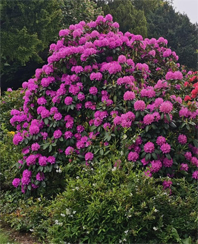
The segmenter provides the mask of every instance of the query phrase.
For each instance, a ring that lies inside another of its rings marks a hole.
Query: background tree
[[[8,86],[16,89],[21,86],[22,82],[34,75],[34,70],[40,67],[46,61],[49,47],[50,44],[55,41],[59,31],[61,28],[65,28],[82,20],[89,21],[95,19],[98,15],[103,14],[102,8],[97,8],[97,4],[89,0],[33,0],[29,1],[17,0],[14,1],[10,0],[2,0],[0,5],[1,11],[1,58],[2,64],[1,68],[2,80],[2,87],[4,91]]]
[[[32,76],[36,67],[41,63],[45,61],[46,57],[45,50],[49,47],[50,42],[54,41],[61,27],[61,18],[62,18],[60,6],[60,2],[56,0],[33,0],[29,1],[17,0],[13,1],[11,0],[2,0],[0,5],[1,11],[1,58],[2,66],[1,64],[2,84],[3,88],[7,86],[8,84],[13,87],[19,87],[22,82]]]
[[[147,16],[149,13],[154,11],[163,1],[164,0],[140,0],[142,1],[138,0],[131,0],[132,3],[136,9],[144,11],[145,16]]]
[[[189,68],[193,69],[197,69],[197,55],[196,51],[198,48],[198,24],[192,24],[189,19],[187,15],[176,12],[171,4],[167,2],[164,2],[157,8],[152,12],[149,13],[147,17],[148,36],[149,38],[153,37],[158,38],[162,36],[168,40],[168,45],[171,49],[175,51],[179,57],[179,62]]]
[[[62,8],[61,6],[63,16],[62,23],[65,28],[69,27],[69,25],[78,23],[79,22],[83,20],[84,21],[88,21],[96,19],[98,15],[102,15],[104,14],[101,7],[97,7],[97,5],[94,1],[88,0],[62,0]]]
[[[133,33],[136,34],[140,34],[144,37],[146,37],[147,33],[147,24],[146,19],[144,13],[144,11],[136,9],[133,5],[131,0],[116,0],[112,1],[100,1],[98,2],[99,6],[101,5],[105,14],[109,14],[110,13],[113,17],[114,21],[118,22],[120,26],[120,30],[124,33],[128,31]]]

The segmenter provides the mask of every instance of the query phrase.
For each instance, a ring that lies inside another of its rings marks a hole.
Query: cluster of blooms
[[[190,88],[191,90],[191,94],[186,96],[185,95],[184,101],[189,101],[193,99],[197,98],[198,94],[198,73],[197,71],[195,72],[190,72],[187,74],[187,78],[189,78],[189,80],[184,83],[184,85],[186,88]]]
[[[167,175],[166,168],[174,170],[179,167],[175,166],[180,163],[179,174],[191,167],[197,169],[197,156],[196,143],[188,146],[187,143],[193,141],[196,130],[195,126],[198,116],[197,102],[195,105],[196,109],[190,110],[183,101],[183,97],[174,95],[175,87],[178,92],[183,85],[185,76],[179,69],[177,62],[178,56],[167,47],[167,41],[162,36],[158,39],[144,39],[139,35],[135,35],[128,32],[124,34],[120,32],[118,23],[113,23],[112,16],[108,14],[106,17],[100,16],[96,20],[87,24],[83,21],[59,32],[60,40],[55,44],[51,44],[48,63],[41,68],[36,70],[35,77],[22,85],[25,91],[23,111],[12,110],[11,124],[17,128],[18,132],[14,135],[13,142],[16,145],[20,144],[24,145],[23,154],[23,159],[19,161],[19,166],[23,165],[22,179],[14,179],[13,183],[15,187],[21,186],[23,193],[29,188],[37,188],[50,172],[52,165],[54,170],[62,164],[74,162],[89,165],[98,162],[98,151],[103,155],[102,145],[107,148],[109,144],[115,141],[121,141],[125,132],[127,138],[132,138],[138,131],[142,131],[133,144],[129,139],[127,159],[130,161],[142,163],[143,168],[149,166],[148,176],[162,172]],[[191,120],[191,133],[187,133],[184,125],[181,133],[170,131],[187,120]],[[183,160],[175,158],[178,145]],[[191,176],[196,180],[198,176],[196,169]],[[170,67],[167,59],[176,65]],[[179,123],[174,122],[179,116]]]

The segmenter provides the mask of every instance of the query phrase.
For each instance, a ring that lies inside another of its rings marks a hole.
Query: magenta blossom
[[[55,130],[57,131],[54,131],[53,135],[55,139],[57,139],[61,137],[62,136],[62,132],[59,130]]]
[[[144,150],[146,153],[150,153],[154,152],[155,148],[154,144],[151,142],[147,142],[144,146]]]
[[[15,134],[13,138],[13,141],[14,145],[18,145],[19,143],[23,141],[23,137],[17,134]]]
[[[99,92],[98,91],[97,87],[92,87],[89,89],[89,93],[93,95],[95,95]]]
[[[139,157],[139,154],[136,152],[130,152],[128,155],[128,160],[131,161],[136,162]]]
[[[155,161],[151,161],[151,170],[150,168],[151,173],[155,173],[159,171],[162,167],[162,165],[161,161],[157,160],[153,160]]]
[[[145,102],[143,100],[139,100],[134,103],[134,107],[135,111],[144,111],[146,106]]]
[[[192,153],[190,152],[186,152],[184,156],[185,156],[186,159],[190,161],[192,157]]]
[[[39,159],[39,165],[42,166],[46,166],[47,164],[47,157],[45,156],[40,156]]]
[[[164,181],[163,184],[164,189],[169,188],[172,186],[172,181]]]
[[[170,152],[171,148],[171,147],[168,143],[164,143],[160,148],[161,151],[165,154]]]
[[[189,167],[188,164],[182,163],[180,167],[180,170],[184,171],[188,171]]]
[[[55,113],[54,115],[54,119],[58,121],[62,119],[62,114],[60,113]]]
[[[161,146],[166,142],[166,138],[162,136],[159,136],[156,141],[156,143],[160,146]]]
[[[45,177],[43,172],[38,172],[36,176],[36,180],[38,181],[42,181],[46,178]]]
[[[144,116],[143,121],[145,125],[149,125],[150,124],[154,121],[154,117],[153,114],[148,114]]]
[[[172,103],[168,101],[163,102],[160,106],[160,112],[166,113],[170,113],[172,111],[173,107]]]
[[[73,98],[69,96],[67,96],[64,101],[65,104],[67,105],[71,105],[73,100]]]
[[[16,188],[20,185],[20,181],[22,181],[18,178],[16,178],[12,181],[12,185]]]
[[[31,135],[38,134],[39,132],[39,127],[36,125],[32,125],[29,127],[29,131]]]
[[[197,180],[198,180],[198,170],[197,170],[193,172],[192,177],[193,178]]]
[[[48,162],[51,164],[54,164],[56,160],[54,156],[48,156],[47,161]]]
[[[40,145],[37,143],[33,143],[31,147],[32,151],[38,151],[40,149]]]
[[[73,137],[73,133],[70,131],[66,131],[65,134],[65,139],[68,139]]]
[[[164,158],[163,163],[164,166],[167,167],[172,167],[173,163],[173,160],[171,159],[169,160],[168,158]]]
[[[126,91],[123,97],[125,101],[130,100],[136,99],[135,98],[135,93],[131,91]]]
[[[70,146],[66,148],[65,152],[66,156],[73,154],[74,150],[74,148]]]
[[[185,135],[181,134],[178,136],[178,142],[181,144],[186,144],[187,142],[187,137]]]
[[[92,160],[94,156],[93,153],[89,152],[88,151],[85,155],[85,160],[87,161]]]

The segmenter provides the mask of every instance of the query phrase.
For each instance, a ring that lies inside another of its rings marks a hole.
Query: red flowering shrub
[[[184,85],[188,90],[190,94],[191,95],[186,95],[184,99],[184,101],[190,101],[194,99],[197,99],[198,95],[198,73],[197,71],[195,72],[189,72],[187,75],[188,80],[186,81],[185,81]]]
[[[145,174],[154,176],[187,177],[197,179],[198,155],[196,132],[196,126],[198,115],[197,103],[195,101],[190,107],[186,105],[184,98],[186,94],[185,89],[186,73],[180,69],[176,53],[167,48],[167,41],[162,36],[158,39],[144,39],[139,35],[135,35],[128,32],[124,34],[120,32],[118,23],[113,23],[111,14],[105,17],[99,16],[96,20],[87,24],[83,21],[59,32],[60,39],[57,43],[50,46],[50,54],[47,65],[35,71],[35,78],[23,83],[25,91],[23,111],[12,110],[11,124],[17,126],[18,132],[14,137],[13,141],[15,145],[21,144],[25,146],[22,152],[24,156],[19,162],[19,167],[22,172],[22,178],[13,180],[14,187],[21,186],[23,192],[34,189],[41,185],[45,187],[45,182],[51,185],[57,175],[65,165],[83,165],[89,168],[93,168],[99,163],[121,160],[120,169],[127,163],[142,169],[148,167]]]

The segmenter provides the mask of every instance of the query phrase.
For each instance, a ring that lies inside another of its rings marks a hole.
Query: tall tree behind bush
[[[136,9],[133,5],[131,0],[116,0],[112,1],[98,1],[98,6],[102,6],[102,8],[105,14],[109,14],[110,13],[113,17],[114,20],[119,23],[120,27],[120,30],[124,33],[128,31],[133,33],[135,34],[139,34],[145,37],[146,37],[147,33],[147,24],[146,19],[144,13],[144,11]]]
[[[77,22],[84,21],[90,21],[96,19],[98,15],[102,15],[104,14],[101,7],[97,7],[97,4],[94,2],[90,0],[62,0],[62,10],[63,18],[62,22],[64,27],[69,27],[69,25],[79,23]]]
[[[162,36],[168,40],[168,46],[178,54],[180,63],[192,69],[197,69],[197,55],[196,51],[198,48],[198,24],[192,24],[189,19],[187,15],[178,13],[176,12],[171,4],[165,2],[162,4],[152,12],[150,12],[147,16],[148,37],[150,38],[153,37],[158,38]]]
[[[1,9],[1,57],[2,63],[1,70],[3,87],[6,86],[4,82],[13,81],[10,83],[12,87],[15,83],[25,81],[20,79],[21,77],[27,79],[33,75],[33,71],[31,67],[35,68],[35,64],[43,63],[47,56],[43,52],[56,37],[61,26],[61,18],[62,18],[60,6],[60,2],[56,0],[33,0],[29,1],[17,0],[14,1],[10,0],[2,0],[0,5]],[[24,71],[29,74],[27,78],[23,76]],[[22,68],[27,65],[27,71]]]
[[[8,87],[18,88],[21,86],[22,82],[30,78],[34,73],[34,69],[41,67],[42,63],[46,62],[48,51],[46,51],[51,43],[55,41],[61,27],[67,27],[71,24],[75,24],[82,20],[89,21],[96,18],[97,15],[103,14],[102,8],[97,8],[97,4],[89,0],[33,0],[29,1],[17,0],[14,1],[10,0],[2,0],[0,5],[1,11],[1,53],[2,67],[1,71],[2,77],[2,86],[4,91]]]

